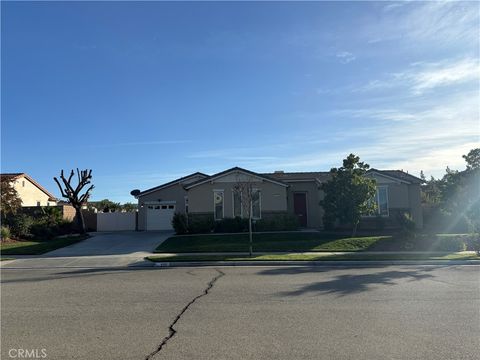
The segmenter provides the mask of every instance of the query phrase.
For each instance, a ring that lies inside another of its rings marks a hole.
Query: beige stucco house
[[[54,206],[57,204],[57,200],[54,195],[49,192],[32,178],[25,173],[5,173],[0,175],[2,178],[6,178],[10,179],[22,202],[22,206],[26,207],[33,206]]]
[[[256,173],[239,167],[235,167],[210,176],[203,173],[197,172],[162,185],[140,192],[137,196],[139,208],[138,230],[172,230],[171,220],[175,212],[187,213],[191,216],[209,216],[216,220],[243,216],[241,200],[237,195],[236,187],[240,183],[249,183],[254,191],[253,216],[256,219],[268,218],[276,215],[289,213],[297,217],[302,227],[309,228],[323,228],[323,210],[320,203],[324,196],[320,186],[330,177],[329,172],[289,172],[277,171],[273,173]],[[376,216],[365,217],[361,224],[365,227],[377,226],[379,218],[383,218],[385,227],[396,227],[396,214],[406,212],[411,214],[417,226],[421,228],[423,223],[420,200],[420,189],[421,179],[399,170],[380,170],[372,169],[366,175],[375,179],[377,183],[377,192],[376,199],[378,210]]]

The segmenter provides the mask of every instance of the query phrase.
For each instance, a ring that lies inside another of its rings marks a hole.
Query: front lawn
[[[67,246],[68,246],[83,240],[89,237],[88,235],[81,235],[77,236],[72,236],[42,241],[19,241],[4,243],[0,243],[0,251],[1,255],[36,255],[43,254],[50,251]]]
[[[380,241],[387,242],[392,240],[391,236],[367,236],[351,238],[343,235],[322,233],[293,232],[289,233],[255,233],[253,236],[253,252],[297,252],[320,251],[358,251],[371,248],[374,244]],[[248,234],[239,234],[215,235],[210,234],[204,235],[174,236],[169,238],[156,248],[155,252],[162,253],[219,252],[248,252]]]
[[[191,262],[214,261],[224,261],[228,262],[235,261],[343,261],[368,261],[391,260],[457,260],[480,260],[480,256],[475,254],[455,253],[444,255],[412,254],[369,254],[355,253],[342,255],[326,254],[318,253],[320,254],[281,254],[255,255],[251,257],[242,255],[184,255],[162,256],[151,256],[146,259],[155,262]]]

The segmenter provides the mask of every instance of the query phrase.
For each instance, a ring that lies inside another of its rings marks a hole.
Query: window
[[[260,219],[261,217],[261,194],[260,190],[258,190],[254,189],[252,193],[252,218],[255,219]]]
[[[243,217],[242,199],[242,195],[241,192],[235,191],[233,193],[233,217]]]
[[[22,181],[22,187],[25,187],[25,181]]]
[[[174,205],[170,205],[169,204],[168,209],[174,209]]]
[[[376,193],[377,200],[378,214],[382,216],[387,216],[389,215],[388,204],[388,190],[387,186],[379,186],[381,187],[377,187],[377,195]]]
[[[185,205],[185,213],[188,213],[188,196],[186,196],[184,197]]]
[[[214,219],[217,220],[223,219],[224,215],[224,194],[223,190],[214,190]]]
[[[389,216],[388,201],[388,187],[386,186],[378,186],[376,190],[376,192],[375,197],[369,201],[374,202],[377,206],[376,211],[365,216],[374,216],[378,215],[383,216]]]
[[[41,206],[41,202],[39,201],[35,202],[37,203],[37,206]]]
[[[163,209],[167,209],[167,205],[162,205],[161,208]]]

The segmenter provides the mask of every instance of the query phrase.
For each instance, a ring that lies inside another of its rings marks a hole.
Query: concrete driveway
[[[144,260],[144,257],[150,255],[156,247],[173,234],[172,232],[135,232],[94,233],[92,237],[78,243],[38,256],[30,256],[26,257],[16,256],[17,260],[11,261],[5,261],[0,264],[2,268],[44,268],[67,267],[114,267],[137,266],[154,266],[151,262]]]
[[[89,256],[112,255],[144,255],[152,253],[157,246],[173,234],[172,232],[129,232],[94,233],[92,237],[83,241],[67,247],[55,250],[46,254],[49,257]]]

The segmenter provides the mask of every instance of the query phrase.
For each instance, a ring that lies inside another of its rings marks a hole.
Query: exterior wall
[[[139,197],[138,202],[138,230],[142,230],[142,231],[146,229],[146,214],[147,208],[144,204],[150,202],[171,201],[176,201],[176,212],[185,213],[185,196],[188,194],[181,184],[175,184],[170,186]]]
[[[312,181],[298,182],[289,182],[288,195],[287,201],[288,205],[288,213],[294,215],[294,210],[293,195],[297,192],[302,193],[306,193],[307,203],[307,228],[321,228],[323,225],[323,221],[322,219],[324,211],[323,210],[319,203],[322,198],[323,200],[323,192],[319,189],[319,185],[316,181]]]
[[[209,213],[213,214],[214,206],[213,190],[224,190],[224,218],[233,218],[233,190],[235,185],[235,181],[219,182],[212,183],[208,182],[192,188],[188,190],[189,210],[189,214],[205,214]],[[269,212],[287,212],[287,196],[286,187],[277,184],[264,181],[262,182],[252,182],[252,186],[261,191],[261,214]]]
[[[372,176],[377,182],[377,186],[388,186],[388,199],[389,215],[386,221],[387,227],[393,227],[398,226],[396,218],[398,214],[408,211],[411,215],[418,229],[423,227],[423,218],[421,204],[420,184],[409,184],[403,183],[380,176]]]
[[[13,183],[14,187],[22,201],[22,206],[38,206],[37,202],[40,202],[39,206],[49,206],[56,205],[56,202],[49,201],[50,197],[41,190],[34,184],[24,177],[23,176],[16,179]]]

